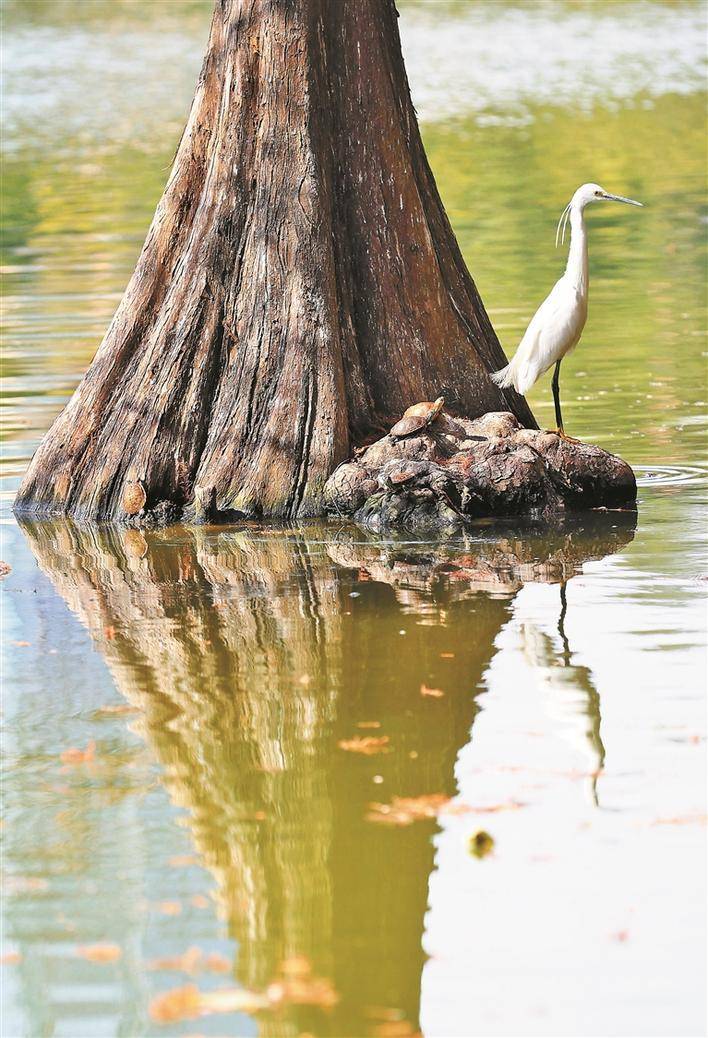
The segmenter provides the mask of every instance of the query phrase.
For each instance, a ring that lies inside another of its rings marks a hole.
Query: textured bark
[[[414,401],[444,395],[448,409],[473,417],[490,410],[511,409],[525,425],[535,424],[524,399],[493,386],[487,374],[506,362],[450,228],[424,153],[406,79],[392,0],[217,0],[208,46],[191,111],[170,177],[125,296],[82,383],[39,447],[17,498],[18,511],[117,519],[162,508],[162,518],[199,514],[204,501],[213,501],[219,513],[291,517],[320,513],[325,480],[358,444],[369,441]]]

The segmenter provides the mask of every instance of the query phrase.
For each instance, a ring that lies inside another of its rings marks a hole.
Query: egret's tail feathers
[[[509,388],[514,386],[514,375],[511,362],[501,369],[495,372],[491,373],[491,378],[494,383],[501,388]]]

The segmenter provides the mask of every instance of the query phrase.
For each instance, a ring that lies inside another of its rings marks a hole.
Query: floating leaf
[[[218,953],[211,953],[206,956],[204,963],[204,968],[210,972],[219,973],[230,973],[232,966],[231,960]]]
[[[380,1023],[374,1026],[372,1033],[376,1038],[421,1038],[420,1032],[407,1019],[395,1020]]]
[[[653,821],[652,825],[683,825],[694,824],[705,825],[708,819],[708,815],[699,813],[680,816],[660,818]]]
[[[22,954],[16,951],[10,951],[12,952],[7,952],[0,955],[0,965],[15,965],[22,962]]]
[[[337,745],[345,751],[359,753],[365,755],[371,755],[388,752],[389,736],[383,736],[379,737],[367,736],[365,737],[355,737],[349,740],[340,740]]]
[[[155,971],[184,972],[190,974],[195,973],[201,966],[203,954],[200,948],[192,946],[180,955],[160,958],[151,961],[148,965],[148,969]]]
[[[168,860],[168,865],[171,867],[183,867],[200,864],[200,860],[197,856],[184,854],[186,855],[175,855]]]
[[[405,1012],[401,1009],[387,1006],[371,1005],[364,1007],[364,1015],[369,1018],[380,1021],[388,1022],[392,1021],[399,1022],[405,1019]]]
[[[330,980],[326,978],[310,977],[308,978],[288,978],[272,983],[267,990],[267,997],[270,1005],[276,1006],[285,1004],[315,1006],[326,1009],[331,1009],[338,1003],[339,997]]]
[[[284,977],[297,978],[308,977],[312,975],[312,966],[310,960],[305,956],[300,955],[286,958],[281,964],[280,971]]]
[[[526,806],[524,802],[512,800],[508,801],[489,805],[470,806],[466,809],[475,813],[487,814],[520,809]]]
[[[138,713],[140,708],[127,704],[107,704],[95,710],[94,715],[98,717],[131,714]]]
[[[208,898],[201,894],[194,894],[190,899],[190,904],[194,907],[198,909],[206,909],[210,907],[210,902]]]
[[[361,729],[379,729],[381,726],[381,722],[377,721],[362,721],[357,723],[357,727]]]
[[[173,1023],[203,1015],[218,1013],[255,1012],[268,1008],[270,1004],[266,996],[240,988],[228,988],[202,993],[195,984],[188,984],[181,987],[169,990],[153,999],[149,1008],[150,1017],[157,1023]]]
[[[107,963],[116,961],[122,957],[122,950],[117,944],[111,943],[98,943],[96,944],[77,947],[76,954],[80,957],[92,962],[101,963]]]
[[[3,889],[5,894],[21,894],[31,892],[48,890],[49,885],[48,880],[42,877],[37,877],[13,875],[9,875],[3,878]]]
[[[148,964],[147,968],[153,971],[183,972],[191,975],[204,971],[219,973],[228,973],[231,969],[231,960],[218,953],[210,953],[205,956],[203,952],[198,946],[191,946],[186,951],[179,955],[160,958],[153,960]]]
[[[152,1020],[158,1023],[176,1022],[198,1016],[200,1012],[200,993],[195,984],[188,984],[178,988],[172,989],[154,998],[149,1005],[149,1014]]]
[[[195,984],[188,984],[168,991],[154,998],[149,1008],[150,1018],[159,1023],[174,1022],[206,1014],[243,1012],[252,1013],[270,1009],[277,1009],[287,1004],[317,1006],[328,1010],[338,1003],[338,995],[329,979],[313,975],[310,961],[305,956],[293,956],[283,961],[276,980],[270,984],[264,994],[241,988],[224,988],[202,993]],[[220,971],[226,961],[221,956],[213,955],[206,958],[207,965],[211,960],[211,968]],[[191,951],[194,963],[201,961],[199,948]]]
[[[250,1013],[269,1008],[270,1003],[266,996],[242,988],[225,988],[200,994],[200,1012],[205,1013],[228,1013],[243,1012]]]
[[[369,805],[371,811],[365,816],[367,820],[393,825],[406,826],[418,820],[433,819],[450,804],[450,798],[442,794],[429,794],[416,797],[394,797],[391,804],[386,804],[374,802]]]
[[[484,858],[492,852],[495,842],[492,836],[487,832],[483,830],[479,830],[470,837],[469,844],[469,848],[470,854],[479,859]]]
[[[91,740],[83,750],[73,747],[61,752],[60,759],[65,765],[78,765],[91,762],[95,759],[95,751],[96,745],[94,740]]]
[[[6,577],[12,570],[12,566],[4,561],[0,561],[0,579]]]
[[[431,688],[426,685],[423,682],[420,687],[420,694],[423,696],[435,698],[442,698],[445,694],[441,689]]]
[[[266,993],[270,1004],[276,1007],[285,1004],[317,1006],[329,1010],[337,1004],[339,997],[331,981],[327,978],[315,976],[309,959],[304,956],[290,956],[282,962],[279,971],[280,975],[268,988]]]
[[[156,907],[162,914],[170,916],[176,916],[182,913],[182,903],[178,901],[164,901],[156,903]]]

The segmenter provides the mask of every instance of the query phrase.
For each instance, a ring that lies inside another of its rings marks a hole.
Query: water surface
[[[624,455],[640,475],[639,514],[597,513],[553,527],[483,523],[446,545],[368,537],[348,526],[140,531],[82,528],[70,523],[14,524],[10,502],[33,449],[85,370],[125,286],[162,187],[189,103],[208,26],[210,4],[7,3],[4,40],[3,555],[14,568],[3,583],[4,669],[3,1033],[10,1038],[170,1035],[389,1036],[701,1034],[705,1027],[705,444],[706,380],[705,7],[692,4],[401,4],[401,25],[411,84],[433,170],[466,259],[508,351],[563,266],[552,242],[556,219],[576,185],[590,179],[647,203],[644,211],[597,206],[590,212],[591,306],[584,341],[564,365],[562,384],[568,430]],[[190,983],[202,993],[244,991],[240,1010],[189,1015],[191,992],[169,1021],[157,998]],[[549,385],[543,380],[529,398],[542,425],[552,421]],[[480,829],[493,839],[492,852],[479,858],[470,849]]]

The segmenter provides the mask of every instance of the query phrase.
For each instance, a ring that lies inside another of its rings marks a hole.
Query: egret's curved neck
[[[566,275],[583,295],[587,295],[588,287],[588,263],[587,234],[583,211],[580,207],[573,205],[570,211],[571,234],[569,251],[566,269]]]

